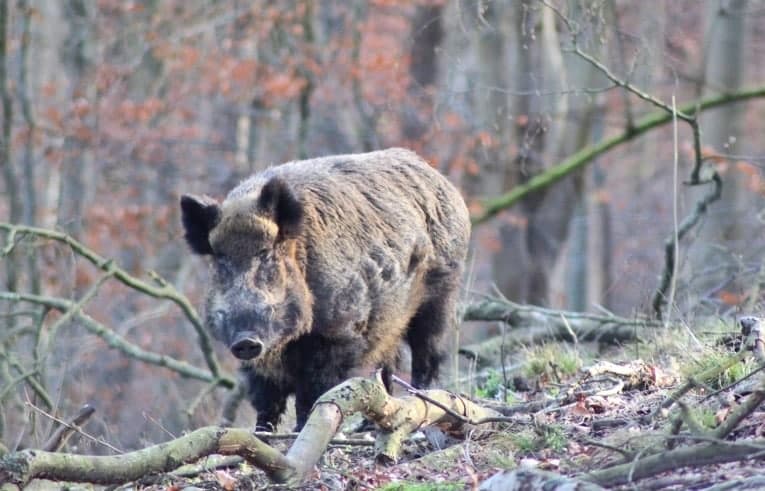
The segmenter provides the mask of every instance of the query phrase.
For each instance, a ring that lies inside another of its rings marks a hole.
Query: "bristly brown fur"
[[[392,368],[402,339],[407,341],[412,351],[412,384],[424,388],[437,376],[442,354],[439,341],[443,332],[454,327],[457,292],[468,245],[470,227],[467,209],[459,193],[445,178],[414,153],[400,148],[364,154],[342,155],[283,164],[253,176],[232,190],[219,208],[219,219],[209,233],[214,277],[208,300],[207,321],[215,336],[229,344],[240,332],[250,332],[265,343],[265,353],[244,368],[260,427],[277,424],[289,394],[295,393],[298,425],[302,425],[314,401],[322,393],[345,378],[354,367],[377,365]],[[187,232],[198,225],[183,215]]]

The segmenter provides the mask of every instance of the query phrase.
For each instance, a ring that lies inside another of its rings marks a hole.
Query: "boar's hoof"
[[[237,340],[231,345],[230,349],[234,356],[241,360],[249,360],[257,358],[263,350],[264,345],[260,340],[250,337],[244,337]]]

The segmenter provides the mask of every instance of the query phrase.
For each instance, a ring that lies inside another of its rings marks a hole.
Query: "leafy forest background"
[[[514,302],[624,316],[655,315],[654,298],[666,268],[666,242],[720,178],[723,192],[679,242],[671,299],[663,298],[663,315],[688,322],[703,314],[727,318],[761,308],[765,237],[764,124],[765,38],[765,3],[754,0],[516,0],[222,1],[21,0],[0,2],[0,95],[2,102],[0,220],[62,232],[101,256],[90,262],[65,242],[7,228],[0,268],[0,438],[8,447],[40,445],[52,423],[39,412],[70,414],[86,402],[99,407],[88,431],[122,449],[136,448],[215,420],[226,392],[216,375],[195,378],[121,354],[87,319],[140,349],[204,367],[193,324],[182,308],[126,285],[114,267],[166,295],[170,284],[200,307],[207,273],[204,262],[185,250],[177,205],[181,193],[206,193],[219,198],[248,174],[291,159],[403,146],[415,149],[459,186],[475,219],[472,251],[464,286],[464,302],[499,294]],[[462,325],[460,342],[475,342],[498,331],[493,322]],[[676,146],[671,121],[673,99],[702,130],[698,149],[690,126],[680,117]],[[701,101],[753,89],[745,101],[719,104],[693,119]],[[237,365],[220,346],[215,346],[222,373],[234,373]],[[621,137],[617,143],[590,155],[600,143]],[[532,182],[533,192],[503,197]],[[251,409],[242,407],[240,422],[252,422]],[[658,114],[668,124],[642,127]]]

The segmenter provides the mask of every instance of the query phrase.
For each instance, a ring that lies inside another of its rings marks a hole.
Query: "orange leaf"
[[[718,425],[725,421],[731,411],[731,407],[723,407],[715,413],[715,420]]]
[[[60,112],[57,108],[51,106],[47,108],[44,112],[45,117],[49,120],[51,124],[57,127],[62,128],[62,116]]]
[[[468,208],[469,212],[473,215],[477,215],[482,213],[484,211],[484,207],[482,203],[478,200],[471,200],[469,201],[468,202]]]
[[[237,483],[237,479],[225,470],[215,470],[215,477],[221,487],[227,491],[233,491],[236,487]]]
[[[470,175],[476,175],[480,172],[480,168],[479,165],[472,159],[468,161],[467,160],[465,168],[465,172]]]
[[[759,169],[751,163],[743,161],[736,162],[736,170],[751,177],[755,176],[759,176]]]
[[[571,408],[571,414],[584,417],[587,416],[591,416],[591,413],[586,404],[584,399],[580,399],[582,400],[577,401],[575,405]]]
[[[728,305],[737,305],[743,302],[746,298],[746,294],[732,292],[724,290],[718,293],[718,298],[724,303]]]

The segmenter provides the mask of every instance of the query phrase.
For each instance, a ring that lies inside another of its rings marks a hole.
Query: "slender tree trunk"
[[[419,5],[414,14],[411,25],[411,40],[409,69],[410,79],[408,90],[410,103],[403,108],[403,119],[402,124],[404,137],[410,145],[416,148],[421,145],[423,137],[430,127],[433,108],[434,85],[439,78],[439,58],[440,48],[444,35],[442,19],[444,9],[442,4]]]
[[[0,0],[0,98],[2,102],[2,141],[0,141],[0,164],[5,182],[5,193],[7,194],[9,214],[8,220],[16,224],[23,218],[23,206],[21,202],[19,180],[11,158],[11,144],[13,116],[13,107],[8,80],[8,41],[9,9],[8,0]],[[18,255],[15,250],[8,259],[4,261],[6,265],[6,280],[8,290],[15,291],[18,287],[18,268],[17,259]]]
[[[298,158],[303,159],[307,159],[309,154],[308,145],[308,134],[310,126],[311,110],[311,98],[313,94],[314,86],[314,76],[306,62],[301,71],[306,83],[300,92],[298,102],[299,117],[298,128]],[[304,49],[306,56],[313,56],[314,52],[314,31],[313,24],[314,20],[313,5],[313,0],[305,0],[303,4],[304,12],[302,20]]]
[[[475,159],[481,163],[479,174],[471,178],[473,190],[471,194],[479,196],[495,196],[515,186],[519,181],[521,169],[534,165],[526,158],[524,132],[530,117],[529,97],[523,96],[514,99],[512,105],[508,94],[502,89],[513,86],[521,90],[528,88],[531,49],[524,38],[521,24],[526,18],[525,12],[527,1],[510,4],[494,3],[483,14],[483,23],[480,19],[474,20],[478,38],[476,46],[479,87],[475,89],[478,99],[476,103],[480,120],[478,130],[486,137],[477,141]],[[528,272],[524,269],[531,263],[525,241],[527,224],[522,220],[506,220],[497,222],[500,249],[495,252],[492,258],[494,281],[502,293],[509,298],[523,301],[527,297],[528,285]],[[522,150],[515,151],[511,142],[514,135],[518,138],[514,145]],[[507,66],[517,66],[513,73]]]
[[[20,62],[19,93],[22,112],[27,127],[24,145],[23,164],[25,199],[24,215],[23,222],[32,226],[36,225],[37,217],[38,201],[36,187],[36,179],[34,151],[34,139],[36,131],[36,124],[30,100],[30,86],[28,73],[30,68],[28,55],[31,42],[31,27],[32,11],[27,0],[19,0],[19,9],[23,15],[22,28],[22,36],[20,50]],[[36,251],[26,251],[27,274],[29,278],[31,294],[39,294],[41,290],[40,276]]]
[[[690,251],[690,277],[692,293],[705,294],[715,293],[715,288],[737,274],[742,260],[746,260],[750,242],[758,234],[759,227],[751,227],[751,210],[761,208],[762,202],[749,189],[750,175],[735,161],[731,161],[722,175],[723,183],[721,199],[712,207],[695,243]],[[747,0],[708,0],[707,7],[709,26],[706,42],[708,47],[704,77],[706,94],[734,91],[742,86],[746,69],[744,52],[747,33]],[[703,143],[721,154],[746,154],[743,127],[743,104],[729,104],[705,113],[701,119]],[[718,265],[716,274],[704,274],[710,264]],[[729,283],[726,288],[738,291],[747,287]]]
[[[82,226],[86,185],[84,178],[88,173],[92,173],[92,151],[88,148],[91,143],[84,137],[73,134],[65,136],[64,147],[65,158],[63,163],[58,200],[58,216],[57,225],[75,238],[79,238]],[[83,0],[67,0],[64,9],[69,28],[69,33],[64,46],[64,62],[72,84],[72,103],[76,97],[87,97],[88,73],[91,64],[93,36],[89,9],[93,7]],[[84,133],[88,130],[86,121],[79,122]]]

